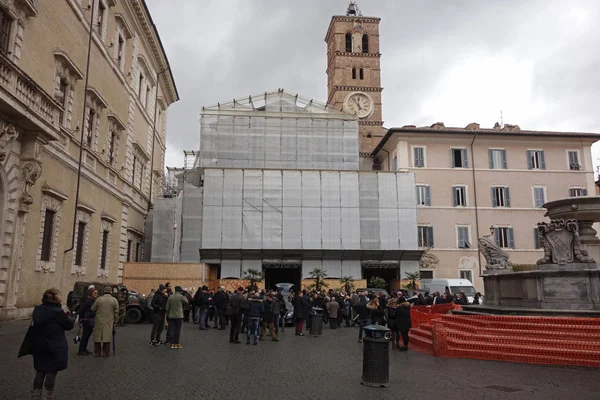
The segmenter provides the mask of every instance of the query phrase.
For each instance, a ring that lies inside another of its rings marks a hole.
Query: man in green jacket
[[[184,315],[183,311],[184,305],[188,304],[187,299],[183,295],[181,286],[175,286],[175,293],[168,298],[166,308],[166,315],[168,323],[167,334],[167,340],[170,344],[170,349],[180,349],[184,347],[179,343],[183,319]]]

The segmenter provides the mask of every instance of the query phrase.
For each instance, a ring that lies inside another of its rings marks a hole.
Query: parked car
[[[87,290],[90,285],[94,285],[99,292],[102,293],[104,287],[109,286],[112,288],[112,293],[113,297],[117,298],[119,292],[123,289],[127,289],[126,285],[118,284],[113,284],[102,282],[87,282],[79,281],[74,284],[74,289],[67,295],[67,306],[70,311],[76,312],[87,294]],[[136,324],[143,320],[147,313],[147,304],[145,296],[133,291],[128,291],[128,301],[125,318],[127,323]]]
[[[368,291],[366,292],[372,293],[376,295],[380,293],[383,293],[384,296],[389,297],[389,293],[385,289],[373,288],[358,288],[357,291]]]
[[[286,309],[287,310],[285,314],[284,318],[280,319],[279,325],[282,326],[285,322],[285,326],[294,326],[295,324],[294,312],[293,305],[289,302],[288,298],[284,298]]]

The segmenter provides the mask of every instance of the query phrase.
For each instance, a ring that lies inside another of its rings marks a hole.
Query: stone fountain
[[[578,197],[554,201],[544,204],[551,222],[542,222],[538,224],[538,231],[544,254],[533,270],[515,271],[507,253],[497,245],[490,235],[479,238],[479,249],[487,261],[486,269],[483,274],[485,291],[485,305],[465,307],[466,312],[482,312],[502,314],[534,314],[576,316],[600,316],[600,270],[596,261],[600,259],[600,242],[592,225],[600,220],[600,197]]]

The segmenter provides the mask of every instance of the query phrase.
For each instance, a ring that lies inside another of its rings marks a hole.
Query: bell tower
[[[380,18],[363,16],[360,10],[355,2],[350,2],[346,15],[332,17],[325,39],[327,46],[328,104],[334,108],[355,114],[359,117],[359,150],[362,156],[369,154],[383,137],[384,131],[382,118],[381,83],[379,28]]]

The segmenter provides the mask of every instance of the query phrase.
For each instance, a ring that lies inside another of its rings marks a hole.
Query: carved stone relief
[[[427,249],[422,255],[420,261],[419,260],[419,265],[421,269],[429,269],[434,268],[438,265],[439,261],[439,259],[433,254],[429,253],[429,249]]]
[[[17,130],[15,126],[11,124],[5,124],[0,133],[0,162],[4,162],[6,159],[10,151],[12,143],[19,135]]]
[[[42,173],[42,164],[35,160],[30,160],[25,162],[22,166],[21,170],[22,186],[22,190],[20,198],[20,202],[30,205],[33,204],[33,198],[29,192],[30,188],[36,183],[37,179],[39,179]]]
[[[549,223],[542,222],[538,224],[538,231],[540,235],[540,240],[544,250],[545,254],[543,258],[537,261],[537,265],[546,264],[553,264],[564,265],[568,263],[595,263],[594,259],[590,257],[587,252],[581,248],[579,233],[578,223],[575,219],[567,220],[561,220],[554,220]]]

